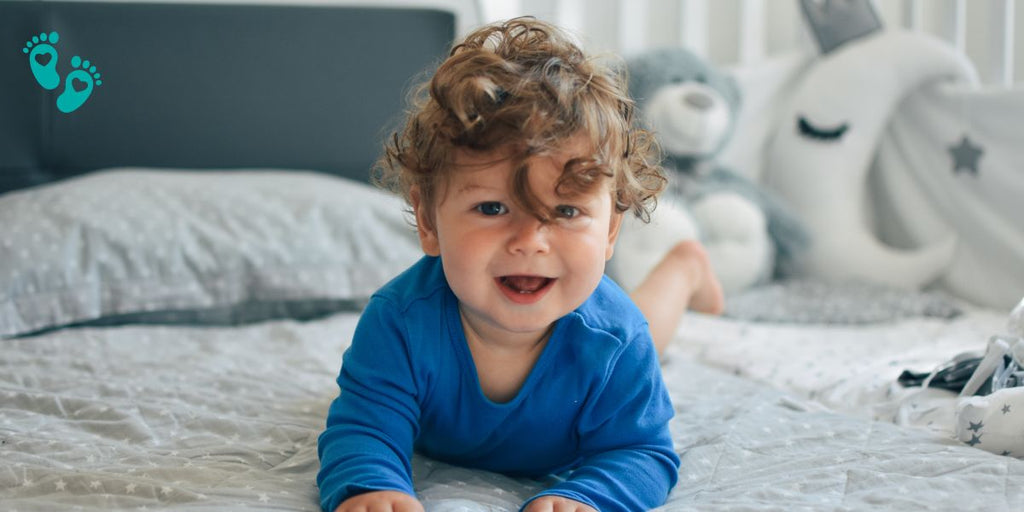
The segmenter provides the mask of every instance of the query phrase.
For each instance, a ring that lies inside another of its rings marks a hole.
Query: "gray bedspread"
[[[63,330],[37,337],[2,341],[0,364],[0,511],[57,510],[234,510],[239,509],[318,510],[316,440],[336,389],[333,378],[358,316],[342,314],[309,323],[276,322],[238,328],[131,327]],[[978,450],[929,432],[830,412],[777,390],[694,363],[681,351],[674,351],[663,368],[677,411],[672,427],[682,462],[680,479],[663,510],[1024,510],[1024,462]],[[455,467],[418,457],[413,462],[417,490],[428,511],[512,510],[544,484]]]

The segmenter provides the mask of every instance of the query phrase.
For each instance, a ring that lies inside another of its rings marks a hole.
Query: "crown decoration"
[[[800,0],[801,9],[818,43],[821,53],[826,54],[847,42],[864,36],[881,29],[882,24],[870,0]]]

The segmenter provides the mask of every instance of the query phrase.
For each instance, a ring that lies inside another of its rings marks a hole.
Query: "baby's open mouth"
[[[516,275],[512,276],[503,276],[498,279],[499,283],[505,287],[519,294],[528,294],[535,293],[545,288],[555,280],[552,278],[537,276]]]

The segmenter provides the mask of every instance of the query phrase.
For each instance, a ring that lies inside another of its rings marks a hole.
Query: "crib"
[[[899,384],[904,369],[927,374],[958,358],[982,356],[991,336],[1021,337],[1009,313],[1024,294],[1024,186],[1021,119],[1019,13],[1013,0],[971,1],[880,0],[869,4],[883,27],[822,53],[797,0],[427,1],[360,2],[335,0],[15,1],[0,6],[0,238],[0,510],[253,509],[318,510],[316,441],[336,389],[337,368],[369,294],[422,255],[401,200],[368,184],[370,167],[400,115],[409,87],[442,58],[453,40],[481,23],[525,14],[551,20],[573,31],[590,52],[629,59],[657,47],[685,46],[733,78],[744,96],[732,138],[714,158],[784,202],[806,225],[812,241],[843,235],[847,254],[824,253],[807,271],[730,291],[724,316],[687,314],[668,350],[661,369],[677,413],[670,426],[681,463],[678,483],[660,510],[1020,510],[1024,505],[1024,441],[995,431],[996,421],[1024,426],[1024,411],[995,402],[966,412],[956,391]],[[417,455],[411,461],[417,496],[429,511],[513,511],[549,483],[458,467]],[[850,89],[837,114],[815,98],[857,81],[833,82],[837,72],[860,73],[865,58],[899,61],[892,88]],[[799,133],[800,116],[831,126],[871,127],[868,138],[814,145]],[[902,256],[904,263],[859,251],[861,238]],[[829,195],[828,211],[803,209],[809,200]]]
[[[610,51],[627,55],[650,47],[684,45],[707,57],[717,65],[728,66],[747,65],[794,51],[815,51],[812,35],[805,25],[800,1],[742,0],[715,2],[704,0],[648,0],[633,2],[606,0],[586,3],[578,0],[522,0],[507,2],[484,0],[479,3],[480,16],[487,21],[523,15],[532,15],[552,21],[581,35],[590,49],[597,52]],[[946,41],[958,51],[966,53],[981,73],[983,83],[1010,86],[1015,83],[1014,70],[1024,64],[1024,58],[1019,50],[1024,43],[1013,37],[1022,15],[1015,9],[1016,2],[1009,0],[970,2],[963,0],[875,0],[870,2],[876,14],[886,26],[924,32]]]

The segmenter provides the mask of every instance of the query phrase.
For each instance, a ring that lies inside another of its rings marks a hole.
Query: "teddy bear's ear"
[[[624,64],[623,70],[628,80],[628,93],[633,100],[640,106],[647,100],[646,96],[649,91],[650,85],[648,81],[653,71],[653,67],[648,55],[641,55],[628,60]]]

